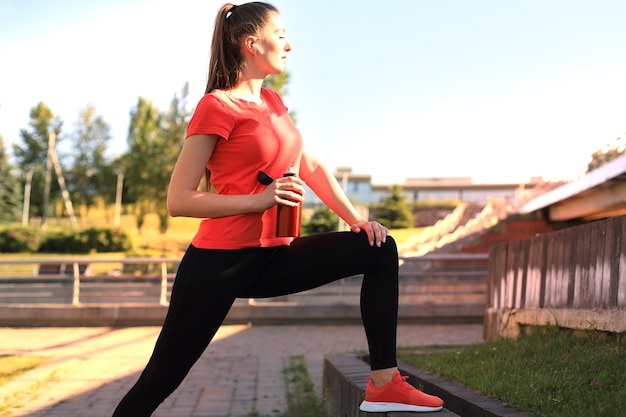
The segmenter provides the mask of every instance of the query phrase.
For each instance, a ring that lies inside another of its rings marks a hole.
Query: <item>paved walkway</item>
[[[284,416],[286,408],[284,377],[282,371],[292,356],[304,355],[308,369],[317,391],[321,391],[324,355],[366,350],[367,346],[361,325],[333,325],[238,326],[222,326],[214,341],[176,392],[165,401],[153,416],[158,417],[217,417]],[[135,381],[146,362],[159,332],[159,327],[102,328],[0,328],[0,355],[13,354],[36,355],[52,358],[48,363],[0,387],[0,416],[57,417],[110,417],[117,403]],[[401,346],[467,344],[482,342],[483,328],[480,324],[454,325],[399,325],[397,343]]]

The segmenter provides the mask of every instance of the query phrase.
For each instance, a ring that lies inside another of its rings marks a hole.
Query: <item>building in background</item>
[[[408,202],[447,202],[456,201],[484,205],[490,200],[495,199],[504,202],[509,202],[515,200],[521,191],[525,192],[543,183],[542,177],[534,177],[527,183],[522,184],[516,183],[504,183],[500,184],[490,183],[474,184],[470,177],[443,177],[441,178],[408,178],[400,185]],[[379,202],[388,196],[395,184],[372,184],[370,175],[353,173],[351,168],[343,167],[336,170],[335,177],[342,186],[350,199],[355,203],[365,205]],[[308,207],[318,207],[322,202],[308,189],[308,196],[305,201]]]

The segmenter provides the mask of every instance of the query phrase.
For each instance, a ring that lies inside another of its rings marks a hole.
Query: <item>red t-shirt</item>
[[[228,195],[247,195],[261,192],[266,187],[258,182],[258,171],[263,171],[274,178],[280,177],[291,167],[295,167],[298,173],[302,151],[302,137],[288,115],[288,110],[277,93],[270,89],[262,88],[261,93],[262,103],[256,103],[234,98],[224,91],[215,90],[201,98],[187,128],[187,137],[196,134],[214,134],[220,137],[207,164],[207,168],[211,171],[211,182],[217,193]],[[192,243],[197,248],[236,249],[248,247],[265,247],[289,244],[293,238],[276,237],[276,206],[261,213],[250,213],[219,218],[209,218],[202,221]]]

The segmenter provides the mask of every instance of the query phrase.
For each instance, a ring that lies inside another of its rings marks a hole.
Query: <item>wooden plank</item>
[[[626,216],[623,216],[616,220],[621,223],[621,228],[622,232],[621,236],[621,247],[617,248],[619,255],[619,269],[617,286],[618,290],[617,297],[617,308],[626,308]]]
[[[509,261],[511,277],[510,283],[511,287],[510,291],[511,295],[511,308],[520,308],[521,288],[521,278],[522,274],[520,270],[523,266],[523,258],[520,254],[520,249],[522,240],[517,240],[515,241],[511,241],[509,245],[508,257]]]
[[[597,227],[592,227],[589,240],[589,265],[588,278],[589,282],[587,288],[587,294],[585,294],[585,305],[594,305],[595,297],[595,291],[597,268],[597,261],[599,254],[599,249],[598,245],[599,237],[603,232]]]
[[[555,295],[557,290],[556,285],[557,249],[555,246],[555,240],[552,234],[547,236],[547,249],[546,266],[545,287],[544,308],[553,308],[555,305]]]
[[[563,235],[561,232],[559,236],[554,236],[553,242],[554,248],[554,265],[553,288],[551,296],[553,308],[560,308],[563,304],[563,267],[564,248]]]
[[[541,303],[542,257],[544,237],[538,237],[529,241],[529,251],[527,271],[526,291],[525,300],[525,307],[530,308],[539,308]]]
[[[569,237],[571,238],[565,242],[566,246],[566,252],[563,263],[564,269],[564,283],[566,287],[566,300],[565,307],[572,308],[574,301],[574,295],[576,283],[576,269],[577,261],[576,256],[577,254],[579,231],[573,230]]]
[[[548,271],[548,255],[549,235],[545,235],[541,237],[541,243],[539,256],[540,266],[539,297],[540,303],[540,307],[543,308],[545,304],[546,294],[546,286]]]
[[[580,234],[577,238],[576,263],[576,269],[574,293],[572,308],[581,309],[588,309],[592,304],[593,287],[594,282],[591,277],[592,269],[595,270],[595,254],[598,252],[594,243],[597,235],[597,231],[595,227],[586,227],[581,230]]]
[[[509,242],[509,249],[508,254],[511,277],[510,283],[512,296],[511,305],[512,308],[518,308],[522,307],[522,300],[524,292],[524,284],[523,279],[526,262],[524,254],[525,250],[524,249],[528,244],[528,240],[518,240]]]
[[[604,271],[609,272],[609,264],[605,256],[607,246],[605,242],[609,239],[606,222],[598,222],[596,229],[598,233],[597,239],[595,243],[598,250],[596,261],[595,273],[592,278],[595,283],[595,287],[593,305],[597,306],[601,308],[606,308],[602,301],[604,284]]]
[[[497,249],[495,246],[489,249],[489,266],[487,276],[487,287],[486,308],[493,308],[495,305],[494,295],[495,291],[495,281],[497,274],[496,267]]]
[[[528,263],[531,239],[527,239],[519,242],[522,259],[520,264],[519,273],[520,273],[518,289],[519,299],[516,304],[520,308],[524,308],[526,304],[526,291],[528,276],[528,269],[527,267]]]
[[[602,222],[602,225],[605,231],[605,236],[604,241],[599,243],[604,249],[602,255],[602,275],[598,278],[596,278],[599,284],[597,297],[595,305],[601,308],[605,309],[609,307],[609,296],[611,280],[611,261],[613,240],[614,232],[613,227],[614,225],[610,218]]]
[[[488,295],[487,306],[493,308],[501,308],[505,306],[502,304],[501,289],[502,283],[501,278],[505,272],[506,264],[506,256],[507,244],[500,244],[498,245],[494,245],[490,250],[490,256],[489,254],[490,263],[488,273]]]
[[[587,259],[585,263],[587,265],[586,278],[583,274],[583,279],[586,279],[587,283],[583,287],[581,291],[583,292],[583,305],[586,308],[593,305],[595,293],[594,289],[595,287],[595,283],[597,263],[598,249],[597,241],[600,233],[597,227],[589,227],[589,238],[586,243],[587,255]]]
[[[609,308],[616,308],[618,305],[618,289],[620,269],[620,262],[621,248],[623,237],[624,229],[622,229],[622,223],[616,218],[610,218],[608,223],[613,232],[612,240],[611,244],[610,261],[611,266],[610,271],[607,303]]]
[[[506,270],[503,277],[504,283],[504,291],[503,295],[504,299],[504,305],[509,308],[514,308],[515,306],[516,273],[516,268],[517,258],[514,247],[516,242],[512,241],[506,244],[507,248],[506,255]]]
[[[559,276],[558,274],[559,284],[558,301],[557,306],[560,308],[567,308],[569,301],[569,264],[571,257],[571,238],[576,235],[572,229],[568,229],[563,231],[564,232],[559,240],[560,251],[559,258]]]
[[[544,235],[540,237],[542,241],[541,262],[541,269],[540,292],[540,303],[539,307],[544,308],[546,301],[546,293],[548,270],[548,259],[550,235]]]
[[[499,260],[501,265],[501,271],[502,271],[497,280],[498,284],[498,297],[500,306],[506,308],[510,308],[510,306],[507,302],[506,293],[507,288],[506,273],[508,262],[507,255],[508,257],[508,243],[505,243],[501,249],[501,259]]]
[[[559,248],[557,281],[558,291],[556,295],[556,307],[561,308],[565,308],[567,305],[568,287],[567,264],[569,257],[569,245],[568,240],[571,235],[571,230],[563,230],[564,233],[561,236],[558,244]]]

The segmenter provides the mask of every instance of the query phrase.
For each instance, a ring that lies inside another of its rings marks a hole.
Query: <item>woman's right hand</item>
[[[255,195],[259,200],[258,202],[260,211],[264,211],[276,205],[286,205],[295,207],[304,200],[304,181],[300,178],[296,176],[289,176],[275,179],[272,183],[268,185],[266,189]]]
[[[174,217],[179,216],[203,218],[217,218],[241,214],[264,211],[278,204],[294,206],[303,200],[304,182],[301,178],[294,176],[277,178],[261,192],[256,194],[225,195],[198,190],[198,184],[205,171],[206,161],[209,160],[219,139],[217,135],[199,135],[189,136],[185,141],[172,175],[167,197],[167,206],[169,214]]]

